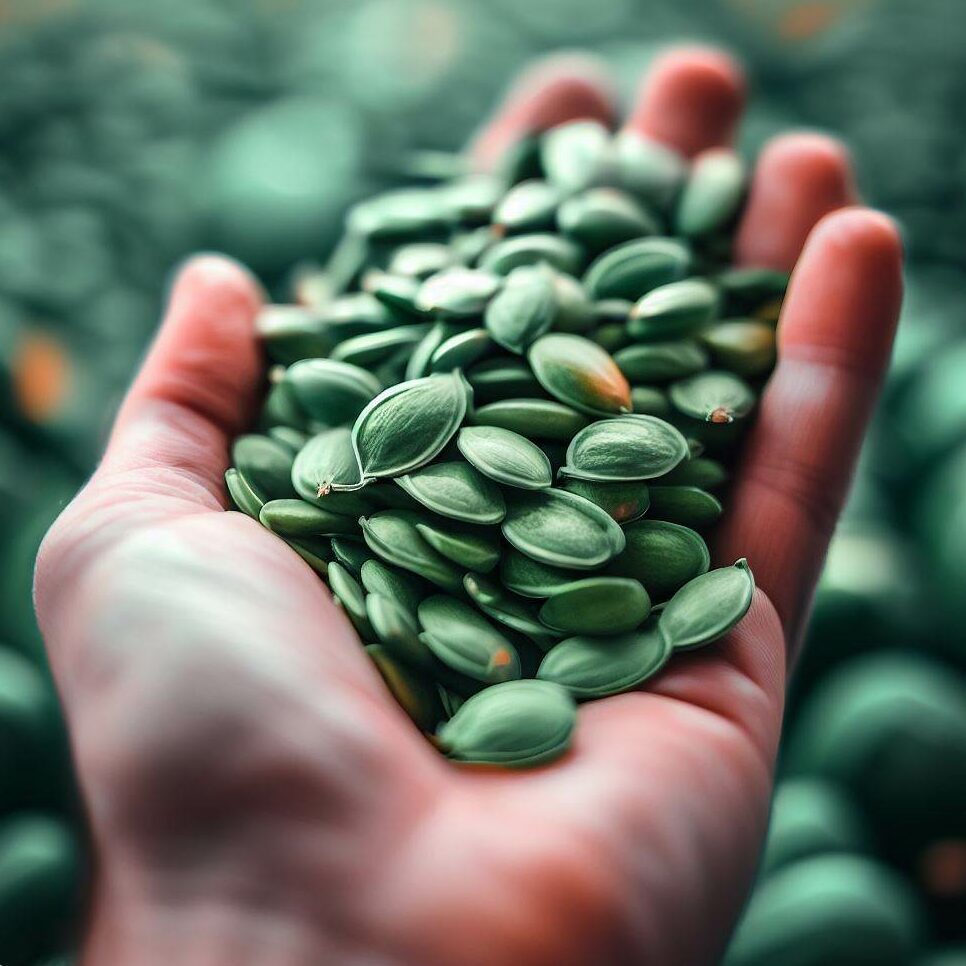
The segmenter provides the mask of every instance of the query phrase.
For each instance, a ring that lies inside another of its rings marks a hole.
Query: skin
[[[714,551],[719,565],[747,555],[760,586],[747,619],[721,644],[678,658],[645,690],[582,706],[572,753],[551,766],[520,774],[455,768],[438,756],[404,720],[312,571],[282,543],[240,513],[224,513],[229,441],[248,424],[255,407],[262,367],[251,327],[261,295],[241,267],[208,255],[189,262],[175,285],[165,321],[117,419],[103,463],[49,533],[37,563],[36,604],[67,715],[96,858],[82,963],[132,966],[355,963],[490,964],[704,964],[718,959],[749,890],[766,824],[787,671],[888,358],[901,296],[901,247],[895,226],[881,214],[857,207],[846,151],[824,136],[807,133],[776,138],[760,157],[737,247],[738,263],[796,269],[780,324],[780,365],[766,390]],[[741,112],[744,83],[739,69],[719,51],[685,48],[666,53],[647,77],[627,123],[692,155],[729,142]],[[475,158],[485,168],[519,135],[574,117],[615,118],[610,88],[599,66],[571,57],[544,62],[517,82],[500,114],[474,141]]]

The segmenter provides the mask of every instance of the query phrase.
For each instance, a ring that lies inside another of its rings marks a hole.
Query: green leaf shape
[[[578,495],[555,488],[538,491],[514,493],[509,502],[507,514],[502,526],[503,535],[513,547],[537,561],[552,566],[581,570],[593,569],[615,558],[624,550],[625,538],[620,526],[600,507]]]
[[[565,466],[560,471],[562,476],[605,482],[644,480],[656,478],[670,471],[688,456],[688,445],[683,435],[671,424],[657,417],[633,414],[594,422],[575,436],[568,447]]]
[[[712,526],[721,517],[723,510],[720,500],[712,494],[696,486],[654,486],[651,490],[651,506],[649,517],[681,524],[699,530]]]
[[[473,390],[475,403],[482,404],[512,397],[543,398],[547,395],[536,379],[529,365],[521,359],[511,358],[494,358],[477,363],[468,370],[466,377]]]
[[[670,486],[694,486],[709,490],[719,488],[726,484],[731,479],[725,466],[717,460],[705,457],[683,461],[676,468],[660,479],[660,484]]]
[[[548,458],[538,446],[519,434],[500,428],[485,426],[461,428],[457,437],[457,447],[466,460],[481,473],[501,484],[524,489],[539,489],[551,486],[553,475]]]
[[[430,361],[430,371],[434,373],[444,373],[456,369],[463,369],[479,361],[494,349],[494,343],[487,331],[481,327],[456,333],[444,341],[434,352]]]
[[[601,187],[591,189],[571,197],[561,205],[557,214],[557,223],[561,232],[584,246],[587,251],[597,253],[629,240],[660,233],[660,225],[653,215],[631,196],[615,188]]]
[[[332,491],[333,483],[353,487],[359,483],[359,471],[351,440],[351,430],[347,427],[337,427],[315,435],[299,450],[292,467],[291,476],[295,490],[302,499],[332,512],[349,514],[355,517],[368,511],[371,502],[361,493]]]
[[[631,405],[630,386],[612,357],[597,344],[579,334],[551,333],[538,338],[531,346],[528,353],[529,363],[538,382],[555,399],[582,412],[598,415],[609,415],[629,412]]]
[[[452,266],[454,259],[454,255],[449,245],[437,242],[413,242],[399,246],[394,251],[387,266],[387,271],[391,274],[411,277],[419,280],[423,280]]]
[[[402,350],[410,350],[426,335],[427,328],[421,325],[406,325],[391,328],[378,332],[359,335],[340,342],[329,354],[329,359],[363,367],[371,368]]]
[[[731,630],[741,621],[751,606],[755,588],[754,577],[746,561],[743,557],[732,566],[711,570],[691,580],[672,596],[661,613],[658,626],[661,634],[675,651],[694,649],[714,642]]]
[[[401,383],[381,393],[361,412],[353,428],[352,440],[363,484],[376,479],[402,476],[422,467],[436,457],[455,434],[465,417],[470,390],[459,371],[444,375],[435,375]]]
[[[416,668],[391,654],[383,645],[371,645],[366,647],[366,652],[374,664],[391,695],[420,730],[431,734],[444,717],[443,710],[436,686]]]
[[[686,245],[675,239],[660,237],[649,237],[623,243],[602,254],[589,267],[584,277],[584,287],[592,300],[613,299],[627,299],[634,302],[656,287],[683,279],[691,268],[691,253]]]
[[[541,623],[536,609],[530,602],[516,598],[505,590],[495,581],[477,574],[466,574],[463,583],[465,591],[476,606],[486,615],[497,622],[513,630],[530,638],[544,649],[559,635]]]
[[[774,366],[776,359],[776,331],[772,324],[754,319],[730,319],[718,323],[701,334],[701,340],[710,351],[715,363],[723,368],[743,377],[756,377],[768,373]]]
[[[490,272],[459,267],[449,269],[431,277],[422,283],[416,299],[416,307],[421,311],[443,319],[472,319],[481,317],[488,303],[499,290],[502,284],[500,276]]]
[[[551,762],[565,754],[569,747],[576,722],[576,705],[567,690],[550,682],[531,680],[504,682],[485,689],[467,700],[450,720],[439,728],[438,738],[448,757],[462,762],[510,767],[530,767]]]
[[[371,558],[363,563],[360,570],[360,579],[365,590],[371,595],[377,595],[390,598],[411,613],[415,615],[419,602],[430,593],[428,585],[416,575],[392,566],[376,558]]]
[[[374,639],[374,632],[369,622],[364,593],[356,577],[338,562],[330,562],[327,571],[327,583],[336,601],[342,608],[364,642],[371,643]]]
[[[609,637],[573,636],[558,643],[544,658],[537,672],[537,679],[555,683],[565,688],[578,700],[596,699],[636,689],[663,669],[673,650],[659,632],[654,620],[640,629],[626,634]]]
[[[690,528],[677,524],[645,518],[627,525],[623,532],[627,547],[607,568],[607,574],[634,578],[643,584],[653,603],[664,602],[689,581],[706,572],[710,564],[710,556],[707,545],[700,534]]]
[[[581,248],[572,240],[553,234],[532,233],[513,236],[496,243],[485,251],[479,261],[479,266],[482,270],[505,276],[516,268],[545,262],[555,269],[570,275],[578,275],[584,262],[584,254]]]
[[[282,499],[267,502],[262,507],[259,514],[259,521],[268,529],[284,537],[351,535],[359,532],[356,520],[351,517],[329,512],[299,499]]]
[[[452,217],[444,200],[439,193],[429,189],[407,188],[386,192],[357,204],[348,213],[346,224],[349,232],[375,241],[396,241],[421,240],[447,231],[451,227]]]
[[[421,603],[418,610],[418,619],[425,632],[422,636],[423,641],[439,660],[456,672],[486,684],[494,684],[519,678],[521,672],[520,657],[510,640],[498,631],[473,607],[457,598],[445,595],[437,595],[428,598]]]
[[[541,608],[539,615],[541,621],[556,631],[568,634],[584,634],[606,636],[628,632],[638,627],[649,616],[651,606],[649,597],[641,583],[631,578],[595,576],[573,582],[553,592]]]
[[[757,398],[753,389],[739,377],[731,373],[717,370],[711,370],[674,383],[669,388],[669,397],[673,406],[684,415],[694,419],[716,424],[728,424],[748,416],[754,408]]]
[[[264,502],[253,490],[242,473],[237,469],[231,466],[225,473],[226,486],[232,501],[238,510],[257,520]]]
[[[514,353],[522,354],[535,339],[552,328],[558,315],[558,294],[552,270],[545,264],[517,268],[508,274],[504,288],[488,305],[485,314],[485,325],[494,342]]]
[[[543,169],[549,182],[564,192],[572,193],[609,179],[613,176],[612,151],[612,138],[608,129],[598,121],[588,119],[569,122],[551,129],[542,136],[540,143],[540,156]]]
[[[614,353],[614,360],[631,384],[665,382],[690,376],[706,369],[709,364],[709,355],[701,345],[691,340],[672,341],[629,345]]]
[[[633,413],[643,415],[650,415],[665,418],[671,414],[671,408],[670,403],[665,392],[659,388],[647,386],[633,386],[631,392]]]
[[[687,237],[705,237],[729,225],[737,214],[743,200],[747,178],[747,169],[741,158],[728,149],[719,148],[704,152],[695,159],[678,203],[675,219],[675,226],[678,233]]]
[[[618,180],[625,190],[661,211],[666,211],[675,201],[688,175],[688,162],[679,152],[660,142],[644,136],[627,128],[615,137],[614,142]]]
[[[505,500],[497,485],[469,464],[461,461],[452,461],[432,464],[405,476],[396,478],[395,482],[408,494],[424,506],[436,513],[449,518],[472,524],[496,524],[502,521],[506,512]]]
[[[307,359],[295,363],[287,369],[284,378],[298,402],[310,418],[330,427],[351,423],[372,399],[382,390],[382,386],[372,374],[357,366],[328,359]]]
[[[415,574],[446,590],[454,591],[462,588],[462,574],[444,557],[432,548],[418,532],[415,525],[419,517],[405,511],[385,510],[359,520],[364,538],[371,550],[384,561]]]
[[[720,299],[717,289],[704,279],[690,278],[661,285],[648,292],[638,300],[631,311],[627,332],[634,338],[643,341],[659,341],[686,337],[708,325],[717,315]]]
[[[236,468],[242,475],[255,496],[263,502],[271,499],[292,497],[295,493],[291,478],[294,455],[288,447],[266,436],[251,434],[237,437],[232,446],[232,460]]]
[[[576,433],[588,425],[588,419],[572,408],[556,401],[525,398],[502,400],[476,408],[472,414],[472,422],[477,425],[501,428],[531,438],[569,442]]]
[[[448,559],[468,570],[485,573],[493,569],[500,559],[499,533],[479,528],[474,530],[438,526],[434,523],[425,523],[421,522],[416,524],[416,529],[431,547]]]
[[[362,567],[367,560],[372,558],[372,554],[363,539],[355,537],[343,536],[334,536],[331,541],[332,554],[339,563],[353,574],[360,575]]]
[[[559,188],[539,179],[529,179],[514,186],[505,194],[493,211],[492,222],[495,227],[506,234],[513,234],[529,232],[540,232],[553,229],[558,207],[562,199],[562,194]]]
[[[421,639],[419,625],[414,612],[408,609],[396,599],[376,593],[369,593],[365,600],[367,616],[375,636],[389,654],[411,666],[430,670],[433,666],[432,654]]]
[[[500,578],[504,586],[509,590],[524,597],[540,599],[548,597],[557,590],[575,579],[572,571],[545,565],[511,547],[504,549],[501,561]]]
[[[562,488],[591,501],[605,511],[619,524],[625,524],[638,519],[648,512],[650,504],[650,489],[647,483],[639,481],[627,481],[605,482],[575,478],[565,478],[561,484]]]

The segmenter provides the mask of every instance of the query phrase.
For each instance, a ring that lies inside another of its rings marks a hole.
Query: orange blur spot
[[[943,840],[935,843],[925,850],[920,860],[920,876],[927,891],[933,895],[951,898],[966,895],[966,840]]]
[[[794,41],[806,40],[814,37],[833,26],[844,12],[837,4],[826,2],[810,2],[789,9],[779,20],[777,27],[778,34],[784,39]]]
[[[15,354],[12,367],[14,396],[18,406],[24,416],[33,422],[39,423],[48,420],[61,406],[69,391],[71,375],[71,364],[68,356],[61,344],[51,336],[40,332],[29,332],[22,337]]]
[[[511,656],[507,650],[501,648],[493,655],[492,663],[494,667],[504,667],[510,664],[512,659]]]

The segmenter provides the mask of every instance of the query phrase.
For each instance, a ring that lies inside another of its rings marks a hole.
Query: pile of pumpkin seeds
[[[295,305],[268,305],[257,325],[272,366],[258,433],[237,438],[226,482],[235,505],[285,541],[325,579],[387,685],[419,729],[453,760],[521,767],[553,760],[570,746],[577,702],[635,689],[659,672],[674,653],[710,644],[737,624],[750,606],[755,583],[745,561],[711,571],[705,534],[723,512],[719,494],[775,356],[775,323],[788,277],[771,271],[730,267],[731,238],[745,197],[746,167],[730,150],[713,150],[690,162],[662,145],[581,120],[519,144],[499,175],[464,176],[438,185],[393,191],[356,205],[325,273],[298,279]]]

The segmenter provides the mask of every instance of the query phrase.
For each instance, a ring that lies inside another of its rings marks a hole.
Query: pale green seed
[[[414,667],[428,669],[433,667],[432,655],[420,637],[419,625],[413,613],[395,599],[375,593],[369,593],[365,600],[367,618],[376,638],[393,657]]]
[[[571,193],[611,179],[613,174],[611,135],[605,126],[594,120],[576,120],[551,129],[544,134],[540,142],[540,155],[543,169],[549,181],[564,192]]]
[[[781,300],[785,293],[789,279],[789,273],[762,268],[727,268],[714,277],[724,296],[730,314],[754,314],[765,305]]]
[[[429,465],[411,474],[396,478],[395,482],[408,494],[420,503],[436,513],[463,522],[477,524],[495,524],[501,522],[505,515],[506,509],[502,493],[493,482],[467,463],[456,461]]]
[[[435,375],[398,384],[380,394],[361,412],[353,428],[353,444],[363,483],[376,479],[404,475],[426,464],[436,457],[454,435],[465,417],[470,390],[460,372],[443,375]]]
[[[558,299],[552,271],[546,264],[516,268],[508,275],[504,288],[487,306],[485,317],[486,329],[496,343],[514,353],[521,354],[538,337],[546,332],[554,325],[558,312]]]
[[[708,348],[717,364],[741,376],[754,377],[762,375],[770,371],[774,365],[776,357],[776,334],[774,326],[768,323],[752,319],[730,319],[718,323],[701,334],[702,341]]]
[[[480,318],[488,303],[499,290],[503,281],[498,275],[479,270],[463,268],[452,268],[431,277],[421,284],[415,304],[420,311],[445,319],[457,319],[462,320]]]
[[[315,539],[308,537],[301,537],[297,539],[283,538],[288,545],[292,549],[314,570],[323,578],[327,578],[328,568],[332,555],[329,542],[323,539]]]
[[[264,503],[251,487],[241,472],[233,467],[227,470],[225,474],[225,482],[232,501],[238,510],[257,520],[261,509]]]
[[[412,380],[429,375],[432,359],[439,347],[452,337],[462,331],[461,327],[453,323],[443,322],[437,322],[427,331],[420,341],[413,349],[405,368],[404,375],[406,380]]]
[[[410,351],[426,335],[427,328],[420,325],[407,325],[390,328],[379,332],[359,335],[339,343],[329,354],[330,359],[370,369],[403,349]]]
[[[686,337],[709,324],[714,319],[719,307],[719,296],[716,288],[704,280],[696,277],[666,284],[653,289],[639,299],[632,309],[628,325],[628,332],[633,338],[643,341],[659,341]]]
[[[671,654],[671,648],[659,632],[655,622],[651,622],[641,629],[621,635],[609,637],[575,636],[561,641],[544,658],[537,673],[538,679],[556,683],[564,687],[578,700],[601,698],[635,689],[654,676],[664,667]]]
[[[295,363],[286,370],[285,380],[292,390],[295,397],[310,418],[317,420],[324,425],[334,426],[351,423],[374,396],[382,390],[382,386],[375,377],[364,369],[347,363],[324,359],[307,359]]]
[[[432,373],[444,373],[456,369],[463,369],[477,362],[492,352],[495,346],[488,332],[482,328],[473,328],[454,334],[442,343],[434,352],[431,358],[429,368]]]
[[[720,371],[708,371],[674,383],[669,390],[669,397],[673,406],[684,415],[696,420],[717,424],[728,424],[745,417],[752,411],[756,402],[756,394],[742,379],[731,373]]]
[[[455,259],[451,248],[446,244],[431,242],[415,242],[399,247],[394,251],[386,269],[392,274],[401,275],[423,280],[450,267]]]
[[[678,590],[668,602],[661,614],[658,626],[661,634],[675,651],[697,648],[716,641],[738,624],[750,608],[755,590],[754,579],[746,560],[740,559],[731,567],[715,569],[695,578]]]
[[[593,423],[575,436],[568,447],[566,464],[561,470],[561,475],[604,482],[643,480],[651,479],[665,474],[688,456],[688,445],[684,437],[674,426],[657,417],[633,414]]]
[[[666,210],[675,200],[687,176],[688,166],[686,159],[679,153],[663,143],[647,138],[632,130],[624,130],[613,140],[619,181],[626,190],[661,210]]]
[[[546,681],[523,680],[502,683],[485,689],[467,700],[450,720],[439,728],[438,739],[448,757],[457,761],[513,767],[530,767],[551,762],[564,754],[569,747],[576,720],[576,708],[572,698],[564,688]]]
[[[557,209],[563,197],[559,188],[539,179],[532,179],[517,184],[506,193],[493,212],[493,225],[504,233],[511,234],[526,232],[540,232],[554,228]]]
[[[584,246],[589,252],[598,253],[623,242],[643,236],[660,234],[660,227],[656,219],[633,198],[622,192],[612,188],[603,187],[590,189],[569,199],[560,205],[557,215],[557,223],[561,232]]]
[[[551,333],[538,338],[530,347],[528,357],[533,372],[540,384],[554,398],[583,412],[599,415],[608,415],[631,411],[630,386],[611,356],[598,345],[585,337],[573,334]]]
[[[359,481],[359,470],[351,442],[351,430],[346,427],[337,427],[315,435],[299,451],[292,466],[291,475],[295,490],[302,499],[335,513],[343,513],[356,517],[368,509],[369,501],[363,493],[332,491],[333,484],[354,487]]]
[[[643,586],[636,579],[601,576],[587,578],[573,582],[553,592],[541,608],[539,615],[541,621],[556,631],[569,634],[610,635],[623,633],[638,627],[650,614],[650,600]]]
[[[404,511],[385,510],[359,520],[367,546],[384,561],[416,574],[447,590],[458,590],[462,585],[462,575],[454,565],[430,546],[417,531],[415,524],[417,518]]]
[[[366,608],[365,595],[357,579],[339,563],[333,561],[328,565],[327,580],[330,590],[347,615],[363,641],[372,642],[374,638],[374,633],[369,621]]]
[[[634,414],[648,415],[666,418],[671,412],[670,403],[665,392],[655,387],[645,386],[633,386],[631,391],[632,405]]]
[[[415,668],[393,656],[383,645],[371,645],[365,648],[391,695],[420,730],[424,732],[432,732],[444,715],[436,687]]]
[[[360,579],[368,594],[390,598],[411,613],[415,613],[419,603],[428,593],[428,585],[415,575],[387,564],[375,558],[371,558],[363,563],[360,570]]]
[[[613,322],[599,326],[589,335],[594,341],[614,357],[616,362],[616,354],[631,343],[626,330],[626,324],[622,322]]]
[[[264,502],[269,499],[290,497],[294,495],[291,477],[294,455],[288,447],[266,436],[254,435],[244,435],[237,438],[232,447],[232,459],[235,466],[240,472],[255,495]]]
[[[542,564],[509,546],[504,551],[501,561],[500,578],[505,587],[511,591],[522,596],[532,598],[545,598],[561,587],[573,581],[575,575],[571,571]]]
[[[517,488],[530,489],[540,489],[551,485],[553,477],[549,461],[541,449],[529,440],[519,434],[501,428],[488,426],[462,428],[457,435],[457,447],[467,461],[481,473],[499,483]]]
[[[484,252],[479,260],[479,268],[505,277],[515,268],[545,262],[557,270],[572,275],[578,275],[584,262],[584,253],[576,243],[559,235],[538,233],[513,236],[498,242]]]
[[[515,397],[529,397],[540,398],[546,395],[529,366],[523,360],[512,358],[496,358],[482,361],[471,367],[465,375],[473,390],[475,401],[480,404]]]
[[[688,237],[704,237],[727,226],[735,216],[744,196],[746,180],[746,169],[742,160],[732,151],[720,148],[706,151],[695,159],[678,203],[675,220],[678,233]]]
[[[284,369],[277,380],[271,383],[262,406],[259,422],[260,426],[269,427],[280,425],[304,429],[309,417],[299,402],[290,384],[284,380]],[[270,370],[269,376],[271,380],[278,370]]]
[[[683,378],[702,371],[709,366],[709,354],[696,342],[688,340],[629,345],[614,353],[614,361],[632,384],[662,382]]]
[[[572,408],[551,400],[535,399],[509,399],[491,403],[476,409],[472,415],[472,420],[476,425],[496,427],[512,431],[528,438],[546,439],[567,442],[580,430],[589,424],[587,418]]]
[[[370,293],[361,291],[344,295],[324,305],[320,310],[328,332],[334,342],[360,334],[377,331],[391,327],[395,324],[395,319],[386,306]]]
[[[424,630],[422,640],[441,662],[458,673],[487,684],[494,684],[519,678],[521,671],[519,655],[510,640],[499,632],[473,607],[454,597],[443,595],[428,597],[418,608],[418,619]]]
[[[362,279],[363,290],[372,295],[389,309],[392,316],[397,322],[404,324],[429,320],[429,316],[418,307],[417,299],[421,283],[413,277],[397,275],[377,269],[370,269]]]
[[[290,426],[279,425],[271,427],[268,431],[267,435],[292,451],[293,455],[297,454],[308,441],[310,437],[298,429]]]
[[[702,457],[681,462],[677,467],[660,479],[660,485],[693,486],[705,489],[714,489],[722,486],[729,481],[729,475],[725,467],[719,461]]]
[[[444,232],[451,226],[451,216],[439,194],[428,189],[408,188],[384,193],[355,205],[348,214],[346,223],[349,232],[372,240],[387,241],[403,241],[423,238]]]
[[[702,529],[713,525],[720,517],[723,511],[721,502],[714,496],[701,488],[693,486],[654,486],[651,490],[651,506],[649,514],[651,518],[677,523],[696,529]]]
[[[351,517],[329,512],[299,499],[281,499],[264,503],[259,514],[259,521],[268,529],[284,537],[292,537],[348,535],[357,533],[358,528],[355,520]]]
[[[468,570],[485,573],[493,569],[500,559],[500,549],[498,532],[479,529],[456,529],[451,525],[444,527],[431,523],[416,523],[416,529],[431,547],[448,559]]]
[[[331,541],[332,554],[339,563],[353,574],[360,575],[362,567],[366,561],[373,557],[363,540],[355,537],[341,536],[334,536]]]
[[[542,563],[579,570],[593,569],[616,557],[624,549],[625,537],[619,525],[600,507],[578,495],[559,489],[514,493],[508,504],[507,515],[502,525],[503,534],[510,544],[523,553]]]
[[[333,340],[324,321],[317,311],[298,305],[280,305],[268,304],[261,309],[255,320],[255,331],[273,362],[288,365],[302,359],[327,355],[333,345]]]
[[[561,483],[562,488],[585,498],[599,506],[619,524],[624,524],[640,518],[647,512],[650,504],[649,487],[646,483],[639,481],[604,482],[574,478],[565,478]]]
[[[584,278],[584,285],[591,300],[626,299],[635,302],[654,288],[683,279],[691,266],[690,250],[681,242],[670,238],[649,238],[627,241],[607,251],[591,264]]]
[[[487,174],[471,174],[459,178],[444,187],[441,192],[441,198],[454,220],[464,225],[479,225],[489,221],[494,208],[502,196],[505,187],[502,178]]]
[[[627,548],[606,568],[609,574],[634,578],[643,584],[653,603],[666,601],[684,584],[709,570],[710,556],[706,543],[698,533],[687,527],[672,523],[644,518],[627,525],[623,532]]]
[[[498,583],[479,574],[466,574],[463,583],[466,593],[481,611],[495,621],[535,641],[541,648],[546,649],[558,635],[540,622],[536,608],[530,602],[522,600],[505,591]]]

